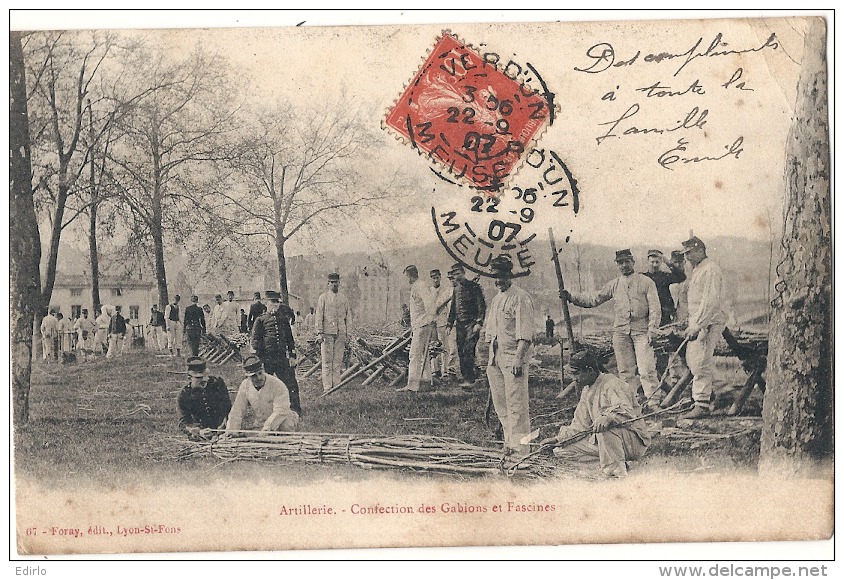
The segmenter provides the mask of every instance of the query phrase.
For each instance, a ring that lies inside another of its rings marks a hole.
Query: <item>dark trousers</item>
[[[458,352],[461,374],[465,381],[474,383],[477,378],[477,371],[475,361],[475,355],[479,334],[471,332],[475,322],[467,323],[457,321],[455,326]]]
[[[191,356],[198,356],[199,350],[200,341],[201,333],[201,328],[196,327],[196,328],[190,327],[186,329],[185,328],[185,332],[187,339]]]
[[[295,412],[301,416],[302,412],[300,403],[299,388],[294,368],[290,366],[288,359],[285,357],[267,357],[262,359],[265,367],[265,372],[274,375],[284,383],[288,390],[290,402],[290,408]]]

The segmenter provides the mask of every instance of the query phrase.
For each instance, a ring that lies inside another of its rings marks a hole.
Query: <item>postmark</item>
[[[580,190],[576,179],[558,152],[550,149],[532,148],[525,156],[525,166],[518,177],[519,185],[512,185],[499,196],[490,195],[480,192],[468,199],[458,198],[452,208],[431,207],[431,215],[437,237],[450,256],[463,264],[469,270],[484,277],[494,275],[489,265],[494,257],[504,254],[509,256],[514,266],[513,277],[528,276],[540,253],[531,245],[538,236],[544,235],[541,224],[554,224],[565,237],[572,231],[574,220],[580,210]]]
[[[505,63],[498,53],[477,50],[449,32],[444,32],[400,97],[389,110],[383,125],[429,160],[437,174],[447,180],[466,185],[495,195],[503,191],[535,139],[554,118],[554,100],[540,76],[529,63],[522,65],[510,60]]]

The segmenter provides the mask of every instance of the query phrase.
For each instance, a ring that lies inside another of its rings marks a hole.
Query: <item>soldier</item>
[[[251,355],[243,360],[243,369],[246,377],[241,383],[226,424],[226,436],[230,436],[242,428],[247,409],[252,409],[257,428],[264,431],[294,431],[298,425],[299,417],[293,410],[288,391],[283,382],[276,377],[266,373],[262,362],[258,357]],[[253,331],[261,325],[260,318],[256,322]]]
[[[208,371],[206,362],[203,358],[194,356],[187,359],[187,373],[190,378],[189,384],[184,387],[178,396],[179,422],[180,429],[187,434],[191,440],[198,440],[210,438],[212,429],[223,429],[232,404],[225,382],[221,377],[212,376]]]
[[[74,325],[74,329],[77,334],[77,346],[83,359],[93,355],[94,333],[96,326],[94,321],[88,315],[89,313],[87,309],[81,309],[81,317],[77,319]]]
[[[191,304],[185,308],[184,317],[185,332],[190,351],[192,357],[197,357],[199,352],[200,339],[206,332],[206,323],[203,310],[198,305],[198,297],[194,294],[191,298]]]
[[[179,305],[180,295],[176,294],[172,303],[167,305],[165,309],[165,316],[166,328],[168,335],[168,346],[171,356],[181,356],[181,347],[183,340],[183,324]]]
[[[447,325],[456,329],[456,338],[460,369],[463,379],[461,386],[466,390],[471,389],[477,379],[477,372],[475,360],[477,345],[486,314],[486,304],[482,290],[479,284],[465,278],[465,269],[461,264],[455,263],[448,274],[453,283],[453,296],[450,308]]]
[[[228,338],[230,338],[239,332],[240,313],[238,304],[234,300],[234,292],[230,289],[227,293],[227,300],[222,305],[223,317],[222,321],[218,321],[221,333]]]
[[[430,289],[433,297],[435,312],[435,338],[441,345],[442,353],[431,361],[434,369],[433,374],[434,378],[444,377],[451,374],[456,356],[456,341],[453,334],[448,327],[448,317],[453,296],[453,284],[442,285],[441,280],[441,273],[439,269],[430,270],[432,285]]]
[[[164,338],[164,343],[166,344],[165,320],[164,313],[159,310],[157,304],[152,304],[149,323],[149,333],[151,337],[150,345],[155,344],[159,351],[163,350],[162,342],[162,338]]]
[[[348,300],[344,293],[339,292],[339,274],[333,273],[328,275],[328,282],[329,290],[319,295],[315,317],[315,323],[318,340],[321,344],[322,378],[324,391],[328,391],[340,382],[344,352],[348,334],[348,328],[350,321],[350,310]]]
[[[267,310],[266,306],[261,301],[261,296],[260,292],[254,292],[254,302],[250,306],[247,323],[247,332],[251,332],[254,324],[255,320]]]
[[[409,309],[412,334],[410,346],[407,385],[396,392],[419,392],[421,381],[430,378],[430,372],[427,357],[431,336],[435,326],[433,300],[427,285],[419,279],[417,266],[409,264],[404,271],[410,284]]]
[[[58,321],[54,309],[50,309],[47,314],[42,320],[40,328],[42,337],[42,359],[46,362],[56,359],[56,340],[58,336]]]
[[[574,354],[565,369],[566,375],[571,376],[582,391],[570,426],[562,426],[557,436],[540,441],[542,445],[555,444],[584,431],[593,431],[587,438],[553,450],[557,457],[579,461],[598,460],[603,473],[611,478],[627,476],[628,462],[641,458],[650,442],[650,437],[639,407],[625,382],[611,374],[607,373],[594,355],[584,350]],[[618,425],[629,420],[634,420],[627,425]]]
[[[115,311],[111,319],[109,329],[109,344],[106,357],[109,358],[122,354],[125,338],[127,331],[126,319],[121,315],[122,306],[118,305],[114,307]]]
[[[694,267],[688,285],[688,317],[686,359],[689,369],[693,374],[692,393],[694,408],[684,418],[695,419],[708,416],[712,409],[714,361],[714,348],[725,327],[727,316],[723,306],[724,296],[724,284],[723,273],[718,265],[707,257],[705,244],[697,236],[682,242],[685,257]]]
[[[614,306],[614,319],[612,340],[619,376],[630,385],[631,392],[635,394],[638,388],[636,372],[638,367],[639,376],[645,396],[649,399],[653,396],[658,384],[653,342],[661,315],[661,309],[655,283],[649,278],[634,271],[635,260],[629,249],[617,250],[615,261],[622,275],[608,282],[599,292],[575,294],[565,291],[566,298],[575,305],[586,308],[595,307],[612,299]]]
[[[108,344],[108,332],[111,319],[112,307],[108,305],[102,305],[97,310],[98,314],[96,318],[95,350],[102,354],[107,350]]]
[[[674,321],[676,316],[676,310],[670,287],[673,284],[681,283],[687,279],[683,267],[683,256],[672,253],[672,261],[668,260],[660,250],[653,249],[648,251],[649,270],[643,274],[655,282],[661,309],[660,326],[664,326]],[[668,267],[669,273],[662,269],[663,264]]]
[[[522,443],[522,439],[530,433],[529,398],[528,389],[530,349],[534,333],[535,317],[532,299],[526,291],[512,284],[512,263],[508,256],[499,256],[491,261],[490,266],[495,272],[495,284],[499,291],[492,301],[484,324],[486,340],[490,342],[487,374],[494,407],[503,427],[505,455],[525,455],[529,450],[529,445]]]
[[[292,330],[290,326],[289,307],[280,304],[280,294],[275,291],[266,291],[265,295],[268,301],[268,310],[256,319],[252,329],[251,340],[252,349],[261,361],[266,372],[279,378],[288,389],[291,409],[301,416],[301,409],[298,384],[295,374],[296,351]]]

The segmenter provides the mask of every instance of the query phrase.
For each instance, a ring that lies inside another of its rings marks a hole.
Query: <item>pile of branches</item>
[[[716,356],[734,357],[738,355],[741,359],[746,352],[764,356],[767,352],[768,346],[768,334],[740,331],[736,331],[732,333],[736,341],[733,346],[729,345],[723,336],[719,338],[715,351]],[[673,354],[684,341],[683,328],[672,325],[661,329],[654,338],[654,349],[657,354]],[[584,336],[578,340],[579,344],[586,347],[595,353],[602,360],[607,361],[613,354],[611,334],[605,334]]]
[[[500,451],[479,447],[451,438],[422,435],[370,435],[241,431],[234,437],[211,441],[183,441],[176,457],[183,459],[211,456],[224,461],[246,460],[266,462],[291,462],[349,464],[366,469],[398,469],[411,471],[473,476],[500,474],[512,475],[516,473],[530,477],[550,476],[556,465],[548,458],[534,457],[512,469],[512,462],[506,463]]]

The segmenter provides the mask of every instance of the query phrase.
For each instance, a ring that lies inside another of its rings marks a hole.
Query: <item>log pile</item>
[[[177,456],[180,460],[211,456],[226,462],[238,460],[269,462],[290,462],[348,464],[367,469],[397,469],[411,471],[473,476],[500,474],[542,477],[552,474],[556,464],[547,457],[534,457],[513,468],[513,462],[505,462],[500,451],[479,447],[451,438],[420,435],[370,435],[242,431],[237,434],[241,436],[213,441],[181,441]]]

